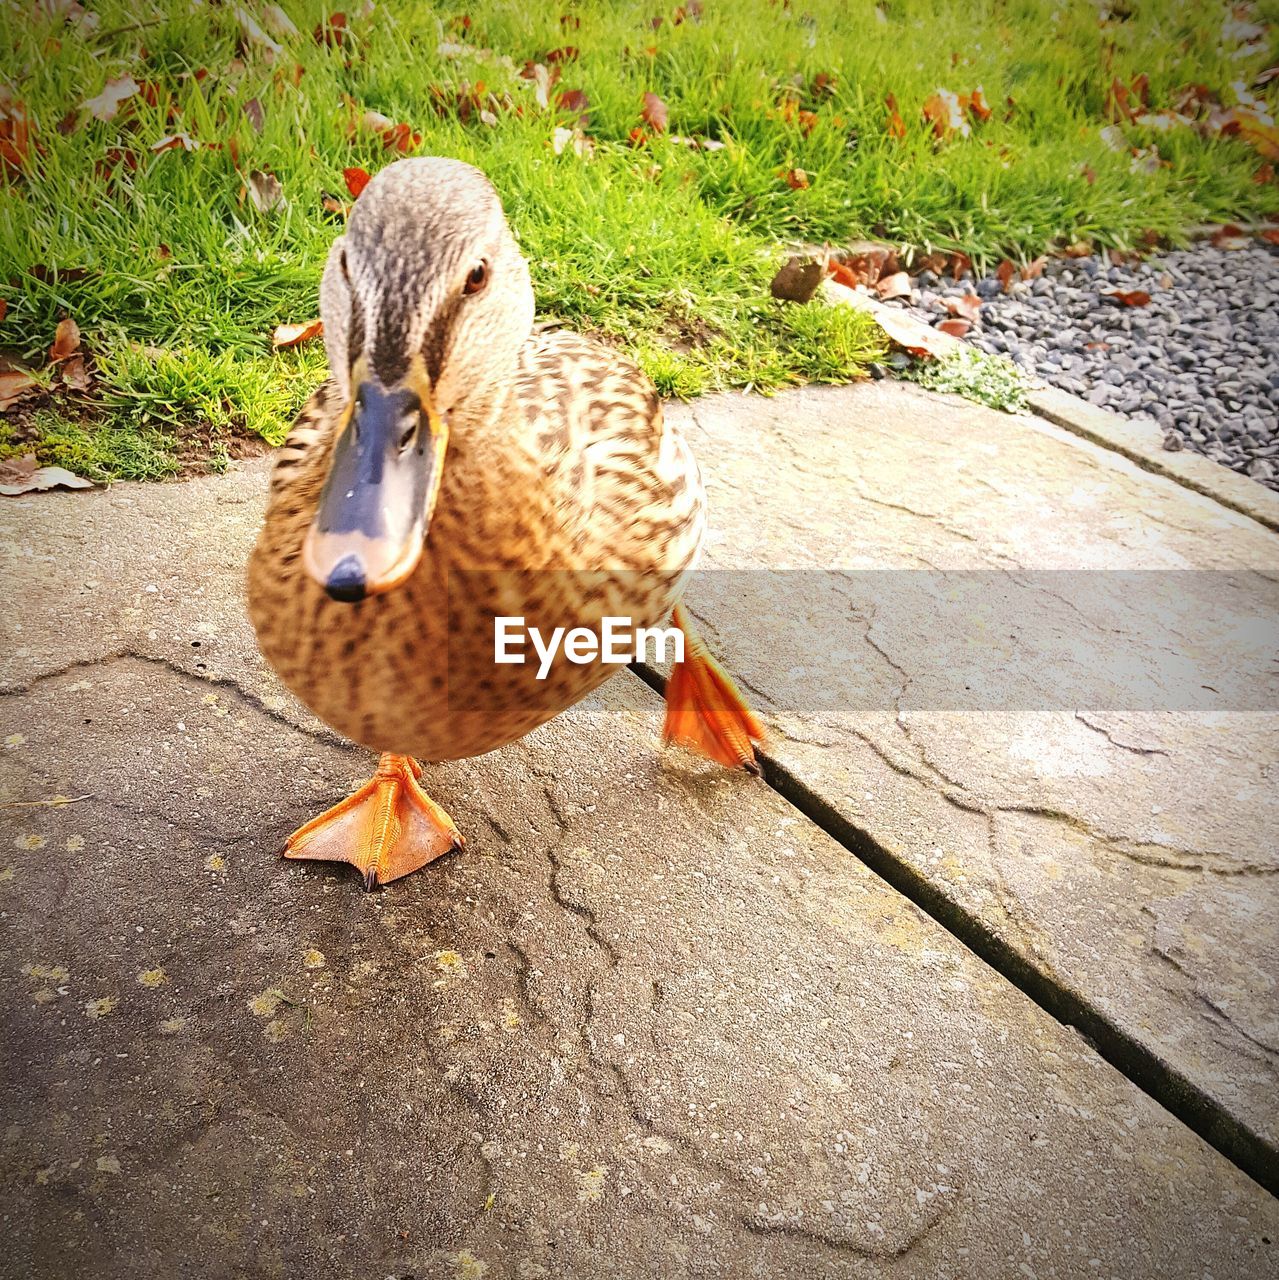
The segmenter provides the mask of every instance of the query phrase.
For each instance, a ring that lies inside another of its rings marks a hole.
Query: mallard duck
[[[571,705],[621,668],[615,663],[569,661],[562,647],[542,679],[533,663],[495,662],[495,618],[522,617],[528,626],[600,629],[607,616],[652,628],[670,618],[686,644],[668,683],[665,735],[731,767],[753,768],[761,727],[691,629],[677,601],[704,534],[706,502],[696,461],[681,434],[665,423],[656,390],[636,366],[600,342],[561,328],[535,326],[531,278],[492,185],[476,167],[442,158],[413,158],[385,167],[365,188],[328,256],[319,303],[331,375],[303,408],[275,462],[266,517],[249,569],[249,607],[261,651],[298,698],[341,734],[381,753],[376,773],[361,789],[290,836],[284,856],[350,862],[372,890],[464,844],[452,820],[423,790],[420,763],[476,756],[513,742]]]

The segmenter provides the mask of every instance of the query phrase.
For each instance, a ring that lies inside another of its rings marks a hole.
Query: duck
[[[619,618],[635,630],[665,628],[676,660],[667,681],[664,737],[727,767],[757,772],[762,726],[691,625],[681,597],[707,531],[707,496],[695,457],[642,370],[613,347],[564,327],[536,323],[532,278],[494,186],[478,168],[446,157],[413,157],[383,167],[361,193],[327,257],[319,291],[329,375],[300,411],[272,467],[265,518],[248,564],[247,605],[261,654],[297,699],[340,734],[379,755],[373,776],[353,793],[291,834],[283,856],[351,864],[371,891],[463,847],[465,837],[423,786],[424,764],[485,755],[522,738],[599,687],[624,665],[604,647],[562,645],[540,663],[495,642],[496,627],[599,636]]]

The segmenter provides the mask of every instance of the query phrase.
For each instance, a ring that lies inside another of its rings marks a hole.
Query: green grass
[[[1101,138],[1109,79],[1146,73],[1156,109],[1183,83],[1203,83],[1231,103],[1230,84],[1275,61],[1273,46],[1240,60],[1218,46],[1225,5],[1128,2],[1131,17],[1102,24],[1089,0],[882,0],[879,6],[847,0],[704,0],[701,20],[673,24],[674,5],[587,0],[382,3],[367,17],[352,3],[345,42],[329,47],[311,38],[325,4],[285,3],[301,31],[272,62],[259,45],[243,45],[234,7],[106,0],[97,30],[41,16],[8,25],[0,74],[33,117],[41,150],[0,199],[0,246],[9,316],[0,324],[0,346],[39,359],[62,313],[76,317],[95,363],[97,393],[21,419],[0,449],[37,446],[43,458],[109,475],[161,475],[203,439],[216,465],[220,439],[246,430],[276,441],[324,368],[320,346],[273,354],[272,326],[312,318],[324,255],[340,224],[322,210],[323,192],[342,195],[344,166],[376,169],[392,158],[375,134],[348,131],[352,115],[371,108],[422,132],[421,152],[454,155],[482,166],[497,184],[533,269],[540,311],[633,350],[664,393],[689,396],[726,385],[774,389],[796,381],[849,379],[881,351],[879,333],[860,316],[772,302],[766,288],[789,240],[836,242],[873,234],[919,248],[962,248],[977,259],[1026,258],[1077,238],[1128,249],[1149,230],[1176,242],[1194,223],[1269,216],[1279,210],[1279,186],[1253,182],[1261,158],[1243,141],[1125,127],[1134,147],[1156,142],[1168,165],[1142,174]],[[520,67],[570,43],[581,50],[558,86],[587,93],[593,156],[555,155],[549,144],[558,117],[538,109]],[[937,142],[920,117],[921,103],[939,86],[966,93],[980,83],[996,114],[969,137]],[[113,122],[85,118],[64,135],[57,124],[113,77],[126,73],[159,86],[155,106],[135,97]],[[494,126],[433,110],[431,89],[477,82],[523,109],[498,111]],[[696,151],[661,137],[630,145],[646,90],[668,103],[670,134],[718,139],[723,150]],[[248,169],[268,169],[282,182],[287,204],[263,215],[242,194]],[[177,130],[222,147],[152,154],[151,143]],[[884,95],[894,93],[908,130],[904,140],[890,137]],[[139,163],[102,172],[111,147],[131,152]],[[256,98],[265,124],[258,136],[242,108]],[[792,190],[781,174],[803,168],[809,186]],[[813,89],[817,75],[833,76],[833,93]],[[442,42],[468,47],[460,57],[440,52]],[[817,115],[806,132],[795,110]]]
[[[1003,356],[985,353],[974,347],[961,346],[939,359],[917,361],[904,371],[904,376],[931,390],[959,395],[967,399],[1010,412],[1027,408],[1028,387],[1026,378],[1012,361]]]

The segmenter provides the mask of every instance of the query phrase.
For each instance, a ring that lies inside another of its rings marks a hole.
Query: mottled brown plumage
[[[523,616],[532,625],[598,628],[605,615],[630,617],[636,626],[660,626],[669,619],[685,574],[697,556],[705,521],[705,495],[694,458],[680,434],[665,423],[654,387],[630,361],[588,337],[551,327],[533,328],[530,278],[491,187],[478,170],[451,160],[401,160],[379,174],[361,196],[327,266],[320,301],[333,377],[311,397],[278,456],[265,523],[249,571],[249,604],[262,652],[301,701],[343,734],[375,750],[437,761],[477,755],[514,741],[563,710],[620,669],[618,665],[570,663],[561,652],[548,678],[538,681],[533,665],[496,666],[493,654],[494,616]],[[333,599],[305,566],[304,546],[351,409],[353,373],[380,386],[422,385],[448,431],[442,473],[421,559],[401,584],[353,603]]]
[[[371,748],[441,760],[481,754],[522,736],[587,693],[619,668],[558,661],[546,681],[533,680],[532,668],[493,663],[493,618],[500,613],[554,625],[596,627],[605,613],[633,617],[638,625],[659,625],[669,617],[680,575],[695,559],[704,523],[704,495],[695,461],[681,438],[664,423],[658,398],[644,374],[615,351],[571,331],[529,327],[510,360],[502,349],[510,313],[532,314],[527,272],[495,264],[484,302],[496,320],[467,334],[468,351],[451,348],[448,363],[457,403],[445,405],[451,430],[441,489],[422,560],[404,586],[351,605],[332,600],[301,566],[302,542],[313,519],[345,400],[340,377],[321,386],[301,414],[277,462],[266,523],[250,567],[250,608],[263,652],[298,697],[342,733]],[[373,305],[325,308],[335,370],[373,343],[374,366],[391,378],[406,365],[403,344],[423,328],[441,349],[451,336],[416,321],[423,276],[470,266],[470,256],[450,243],[421,246],[428,235],[478,234],[481,256],[497,199],[476,171],[447,160],[405,161],[380,175],[357,203],[347,239],[370,247],[362,283]],[[449,226],[389,229],[405,202],[419,211],[436,203]],[[443,356],[429,360],[438,386]],[[347,345],[356,328],[360,350]]]

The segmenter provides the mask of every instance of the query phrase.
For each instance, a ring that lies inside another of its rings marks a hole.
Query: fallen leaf
[[[906,135],[906,126],[898,108],[897,102],[894,95],[890,93],[886,96],[885,102],[889,112],[887,130],[889,136],[899,140],[904,139]]]
[[[963,338],[973,326],[969,320],[961,318],[942,319],[935,327],[940,331],[956,338]]]
[[[68,359],[79,350],[80,340],[80,331],[74,319],[65,316],[57,325],[54,342],[49,350],[48,357],[52,364]]]
[[[262,105],[256,97],[243,104],[242,110],[256,134],[261,135],[264,127],[264,115]]]
[[[970,257],[961,251],[955,251],[951,256],[949,264],[950,274],[954,280],[959,281],[966,275],[972,274],[972,262]]]
[[[545,52],[543,60],[546,64],[553,65],[576,60],[579,56],[579,49],[575,46],[562,46]]]
[[[959,317],[970,323],[976,322],[979,318],[982,306],[982,300],[975,294],[965,294],[958,297],[949,297],[945,299],[946,308],[952,316]]]
[[[880,298],[886,300],[902,297],[909,297],[912,293],[912,287],[909,275],[905,271],[900,271],[882,278],[875,284],[875,289]]]
[[[12,481],[0,482],[0,495],[17,496],[30,492],[43,491],[59,487],[70,489],[80,489],[94,487],[93,483],[63,468],[52,466],[47,466],[33,470],[23,478]],[[33,462],[35,456],[27,455]]]
[[[0,84],[0,159],[5,169],[21,172],[30,156],[34,131],[24,103],[12,98],[4,86]]]
[[[361,167],[351,167],[343,169],[343,176],[348,190],[353,198],[358,198],[371,179],[369,173]]]
[[[806,189],[809,185],[808,173],[804,170],[799,168],[792,168],[784,171],[784,181],[793,189]]]
[[[774,298],[799,303],[806,303],[812,298],[824,278],[825,268],[821,262],[793,255],[777,272],[770,284],[770,292]]]
[[[313,34],[316,43],[323,44],[329,47],[341,46],[345,39],[347,24],[347,15],[343,12],[336,12],[329,15],[327,21],[319,24],[315,27]]]
[[[38,381],[28,373],[18,370],[0,372],[0,412],[5,412],[25,397],[41,389]]]
[[[0,322],[3,322],[7,315],[8,307],[8,300],[0,297]]]
[[[892,307],[863,292],[849,290],[832,282],[826,286],[831,299],[870,313],[892,342],[914,355],[923,358],[935,358],[943,356],[953,349],[954,339],[918,319],[906,310]]]
[[[1105,295],[1113,298],[1122,305],[1126,307],[1139,307],[1148,305],[1151,300],[1151,295],[1143,290],[1124,291],[1120,290],[1106,290]]]
[[[1042,274],[1048,257],[1041,255],[1029,263],[1021,269],[1020,276],[1023,281],[1039,278]]]
[[[572,114],[578,114],[580,123],[585,123],[584,116],[589,104],[589,100],[586,94],[580,90],[564,90],[557,94],[556,103],[560,110]]]
[[[189,152],[199,148],[200,142],[193,140],[186,132],[173,135],[167,135],[152,145],[151,150],[156,154],[175,149],[179,149]]]
[[[1064,256],[1070,258],[1082,258],[1091,256],[1093,252],[1093,247],[1090,241],[1078,241],[1068,244],[1063,250]]]
[[[13,485],[21,483],[28,479],[37,469],[37,459],[35,453],[28,453],[19,457],[13,457],[0,460],[0,484],[8,484]]]
[[[1264,158],[1271,161],[1279,161],[1279,129],[1271,118],[1240,114],[1238,121],[1238,133],[1244,140],[1249,141]]]
[[[1279,228],[1272,227],[1263,229],[1259,234],[1260,238],[1268,243],[1279,245]]]
[[[90,112],[97,119],[105,122],[114,119],[119,109],[120,104],[139,92],[139,86],[132,76],[128,75],[107,81],[106,85],[99,95],[84,102],[81,106]]]
[[[976,116],[979,121],[984,122],[990,118],[992,111],[984,96],[984,88],[979,84],[968,97],[967,102],[969,110]]]
[[[856,274],[846,264],[833,260],[829,265],[828,272],[836,282],[848,288],[856,288],[866,282]]]
[[[1088,185],[1094,185],[1096,181],[1096,172],[1090,165],[1084,164],[1081,171],[1084,178]]]
[[[668,107],[659,96],[651,92],[645,92],[641,117],[655,132],[666,132],[668,118]]]
[[[258,212],[266,214],[278,206],[283,199],[283,188],[277,178],[272,174],[256,169],[250,171],[247,183],[248,190],[251,201]]]
[[[323,331],[323,321],[317,319],[303,324],[283,324],[276,327],[272,335],[272,345],[276,348],[293,347],[321,335]]]
[[[1016,272],[1015,266],[1011,260],[1005,259],[1000,264],[996,272],[996,276],[1002,287],[1003,292],[1007,293]]]
[[[269,59],[283,52],[282,46],[269,36],[266,32],[244,8],[237,6],[233,12],[240,26],[242,34],[246,43],[257,45],[266,51]]]
[[[954,132],[966,138],[972,134],[958,96],[950,90],[940,88],[923,102],[922,110],[925,120],[931,124],[938,139],[944,139]]]
[[[91,379],[83,355],[77,354],[66,360],[61,369],[61,379],[64,386],[77,391],[86,391],[90,389]]]
[[[321,192],[321,207],[326,214],[338,215],[344,218],[349,215],[350,207],[336,196],[326,192]]]

